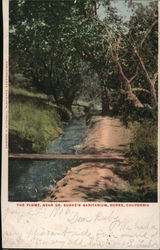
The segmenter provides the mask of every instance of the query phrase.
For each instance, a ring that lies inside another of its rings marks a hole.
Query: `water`
[[[40,201],[47,196],[48,192],[52,190],[55,185],[57,181],[64,177],[67,172],[72,166],[76,165],[77,161],[73,160],[59,160],[41,161],[19,160],[9,160],[9,201]],[[83,140],[86,124],[85,117],[74,117],[70,122],[64,129],[63,134],[57,139],[51,142],[46,150],[47,153],[76,153],[80,150],[75,146],[78,146]]]
[[[71,121],[65,128],[63,133],[59,138],[55,140],[50,143],[47,149],[47,153],[66,153],[71,154],[78,153],[79,151],[78,147],[80,144],[82,142],[86,126],[86,121],[85,117],[77,118],[74,117]]]

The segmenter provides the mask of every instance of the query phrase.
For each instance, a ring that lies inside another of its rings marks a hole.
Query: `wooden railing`
[[[114,162],[124,161],[124,158],[120,156],[117,157],[113,156],[96,154],[39,154],[21,153],[9,153],[9,159],[19,159],[36,160],[58,160],[62,159],[71,160],[69,159],[78,160],[86,160],[97,161]]]

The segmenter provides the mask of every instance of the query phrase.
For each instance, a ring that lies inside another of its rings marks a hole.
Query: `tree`
[[[126,34],[122,33],[117,34],[117,38],[115,44],[113,55],[115,61],[116,61],[119,71],[124,83],[121,86],[121,92],[127,94],[127,98],[133,103],[135,107],[142,108],[145,106],[138,97],[137,92],[142,94],[146,93],[150,95],[150,100],[147,102],[153,107],[157,105],[157,100],[156,87],[158,74],[157,69],[157,57],[158,53],[157,49],[158,41],[158,28],[157,30],[158,20],[157,3],[153,2],[148,6],[139,5],[139,8],[135,11],[135,15],[131,17],[128,27],[128,31]]]
[[[71,12],[72,1],[29,1],[31,2],[25,1],[17,0],[15,1],[10,1],[10,10],[11,8],[10,17],[10,64],[14,65],[14,60],[13,53],[17,54],[17,62],[19,70],[26,76],[32,79],[32,84],[37,87],[37,89],[44,92],[49,95],[53,95],[57,104],[62,104],[70,109],[73,101],[77,94],[80,87],[82,67],[81,69],[80,59],[75,53],[71,47],[66,45],[63,39],[63,32],[67,17],[70,16]]]
[[[91,70],[93,70],[97,73],[99,80],[101,92],[102,111],[102,115],[106,115],[109,114],[109,89],[107,85],[107,79],[109,66],[109,62],[111,58],[109,47],[110,31],[105,29],[107,28],[100,22],[97,12],[99,5],[102,1],[96,1],[90,0],[86,1],[78,0],[75,4],[72,9],[73,13],[68,23],[68,27],[70,36],[70,40],[77,53],[82,59],[86,63],[90,65]]]
[[[110,92],[114,90],[125,94],[135,107],[143,108],[145,104],[142,99],[143,95],[149,93],[151,98],[148,104],[152,106],[157,104],[156,90],[157,86],[157,8],[155,2],[146,7],[141,4],[137,8],[135,3],[133,15],[128,23],[125,25],[112,6],[109,0],[96,0],[52,1],[38,1],[16,0],[10,2],[10,61],[13,71],[18,70],[27,76],[32,78],[32,84],[42,91],[49,95],[53,95],[57,104],[62,104],[71,109],[73,101],[79,95],[83,80],[83,76],[86,68],[98,76],[98,81],[101,94],[102,114],[109,115],[110,99]],[[98,10],[102,4],[106,9],[106,17],[102,20],[99,15]]]
[[[48,94],[53,94],[54,98],[57,103],[64,103],[70,108],[73,100],[78,93],[81,85],[83,70],[85,64],[89,64],[91,69],[97,73],[100,84],[102,104],[102,114],[105,115],[109,113],[109,89],[107,85],[107,79],[108,75],[109,63],[111,57],[108,40],[110,37],[110,33],[100,21],[97,13],[100,5],[105,2],[109,3],[109,1],[99,0],[100,1],[90,0],[84,1],[80,0],[74,1],[38,1],[29,2],[25,0],[17,0],[16,5],[17,6],[11,14],[11,41],[10,45],[11,51],[15,51],[15,47],[19,55],[18,62],[19,67],[25,75],[31,76],[34,84],[42,91]],[[16,13],[20,14],[17,21],[16,17]],[[14,60],[12,54],[10,62]],[[14,5],[12,1],[10,2]]]

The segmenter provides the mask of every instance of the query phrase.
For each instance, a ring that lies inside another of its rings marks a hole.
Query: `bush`
[[[72,118],[72,113],[65,107],[61,105],[62,106],[58,106],[57,105],[56,110],[60,117],[62,121],[67,122]]]
[[[158,137],[157,128],[157,124],[154,122],[148,121],[146,121],[142,123],[136,123],[136,125],[134,125],[133,134],[133,139],[131,144],[130,145],[129,153],[128,154],[131,166],[131,170],[130,181],[136,188],[142,187],[138,190],[144,191],[146,190],[156,192],[157,186],[157,135]]]
[[[151,108],[148,104],[144,104],[144,107],[142,108],[138,108],[134,106],[132,102],[128,100],[124,94],[122,96],[122,94],[118,92],[113,94],[112,95],[111,101],[112,111],[112,115],[118,115],[125,126],[128,126],[129,123],[132,122],[136,121],[142,123],[143,123],[144,120],[149,120],[155,122],[157,122],[157,119],[158,107]]]

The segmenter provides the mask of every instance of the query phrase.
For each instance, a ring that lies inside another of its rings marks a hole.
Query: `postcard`
[[[159,123],[158,78],[159,45],[158,41],[159,29],[159,21],[158,17],[160,2],[155,0],[94,0],[3,0],[3,29],[4,33],[3,56],[3,83],[2,170],[2,191],[1,195],[2,211],[2,245],[4,249],[154,249],[160,249],[160,225],[159,188],[158,127]]]

